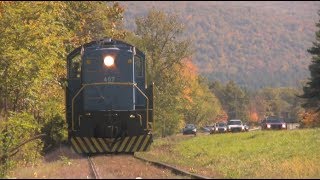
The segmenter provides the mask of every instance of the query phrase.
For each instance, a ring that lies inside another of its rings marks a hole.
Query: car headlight
[[[224,130],[226,131],[227,129],[225,126]]]
[[[267,128],[271,128],[271,125],[269,124],[267,124]]]
[[[244,126],[242,126],[242,130],[244,130]]]
[[[282,128],[286,128],[286,124],[282,124]]]
[[[194,129],[191,131],[196,132],[196,129]]]

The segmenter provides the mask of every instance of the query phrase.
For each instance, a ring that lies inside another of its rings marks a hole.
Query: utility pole
[[[238,118],[237,115],[237,103],[238,105],[237,100],[237,92],[235,95],[235,103],[234,101],[235,107],[235,118],[237,119]]]

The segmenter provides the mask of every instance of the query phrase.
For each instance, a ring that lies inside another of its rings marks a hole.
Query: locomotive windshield
[[[142,62],[143,63],[141,58],[139,56],[135,56],[135,72],[136,76],[140,77],[143,76],[143,66]]]
[[[81,58],[80,54],[76,56],[71,60],[71,61],[68,68],[68,78],[73,79],[80,78],[81,70]]]
[[[83,66],[83,71],[82,75],[83,75],[82,81],[85,83],[92,83],[113,82],[132,82],[132,65],[127,62],[130,59],[132,59],[132,54],[128,53],[122,53],[123,50],[110,49],[106,48],[107,49],[88,49],[85,53],[83,57],[83,61],[85,62]]]

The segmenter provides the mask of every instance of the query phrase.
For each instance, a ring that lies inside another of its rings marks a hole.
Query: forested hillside
[[[195,53],[193,58],[193,62],[198,65],[200,73],[207,77],[212,81],[217,80],[224,82],[234,80],[238,85],[253,89],[271,86],[275,87],[286,86],[294,87],[301,86],[301,82],[305,80],[309,77],[308,66],[311,58],[307,51],[314,40],[315,24],[317,17],[317,11],[320,7],[320,2],[121,2],[125,9],[125,27],[131,30],[135,29],[134,17],[145,15],[149,9],[153,8],[171,13],[177,13],[181,19],[186,25],[186,36],[190,37],[194,42],[193,46]]]

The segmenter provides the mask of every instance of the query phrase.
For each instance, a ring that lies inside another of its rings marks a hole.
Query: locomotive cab
[[[68,55],[68,85],[66,89],[66,103],[69,141],[73,149],[79,153],[131,152],[140,151],[145,151],[150,147],[152,140],[153,110],[153,84],[147,88],[146,79],[146,66],[145,55],[133,46],[124,42],[110,39],[104,39],[88,43],[76,49]]]

